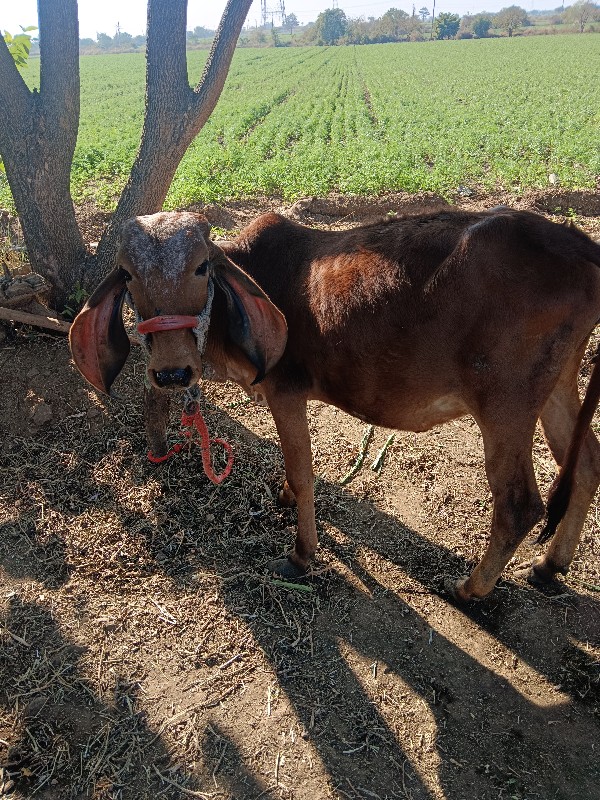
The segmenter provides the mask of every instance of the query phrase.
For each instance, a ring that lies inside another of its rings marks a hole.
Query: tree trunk
[[[77,225],[70,193],[70,172],[79,123],[79,68],[77,2],[72,0],[55,3],[51,0],[39,0],[40,57],[40,90],[29,91],[17,70],[8,50],[0,37],[0,105],[9,110],[0,127],[0,148],[11,190],[19,216],[32,268],[52,284],[52,301],[61,307],[80,278],[87,254]]]
[[[187,79],[186,44],[187,0],[148,0],[146,109],[140,149],[115,213],[101,239],[96,256],[88,255],[76,221],[70,190],[70,172],[79,123],[79,70],[77,0],[39,0],[40,61],[41,77],[40,90],[28,91],[4,42],[0,37],[0,106],[10,111],[0,128],[0,151],[21,224],[32,268],[52,283],[51,303],[61,310],[78,283],[89,290],[112,268],[116,254],[120,228],[128,217],[160,211],[176,170],[186,150],[209,117],[221,93],[240,32],[252,0],[228,0],[200,83],[192,90]]]

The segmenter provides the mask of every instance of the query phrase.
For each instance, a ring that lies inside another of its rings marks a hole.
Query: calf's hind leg
[[[531,582],[550,582],[557,573],[565,575],[573,558],[589,508],[600,481],[600,445],[592,432],[588,431],[578,459],[574,485],[567,511],[547,549],[545,554],[534,559],[527,577]],[[577,388],[577,378],[579,363],[578,358],[563,379],[557,385],[542,411],[541,420],[547,442],[558,465],[562,466],[573,432],[578,412],[581,406]]]
[[[531,452],[536,418],[524,420],[520,426],[514,419],[501,426],[496,417],[494,425],[481,425],[484,443],[486,473],[493,497],[493,513],[489,541],[484,555],[469,577],[460,580],[452,590],[457,599],[466,601],[482,598],[492,590],[502,571],[527,533],[542,516],[543,506],[534,475]]]

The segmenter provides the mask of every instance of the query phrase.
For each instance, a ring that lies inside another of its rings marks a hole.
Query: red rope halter
[[[142,321],[137,325],[137,329],[140,334],[147,334],[157,332],[187,328],[193,328],[197,326],[197,317],[186,315],[161,315]]]
[[[181,432],[184,437],[183,441],[175,444],[164,456],[155,456],[148,450],[147,457],[151,462],[156,464],[163,463],[173,455],[180,452],[187,442],[197,444],[200,448],[204,472],[211,482],[218,485],[228,477],[232,469],[234,457],[231,445],[226,441],[220,438],[210,438],[209,432],[198,403],[194,401],[185,406],[181,418]],[[182,315],[165,315],[151,318],[138,323],[137,329],[140,334],[146,334],[188,328],[195,328],[198,324],[198,317]],[[212,466],[210,452],[210,444],[221,444],[227,454],[227,464],[222,473],[216,474]],[[194,438],[194,431],[198,434],[199,440]]]

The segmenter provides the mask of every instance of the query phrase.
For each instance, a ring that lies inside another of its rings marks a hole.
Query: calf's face
[[[210,229],[207,223],[192,214],[161,214],[132,219],[124,225],[118,259],[118,266],[126,275],[126,285],[139,321],[168,316],[197,317],[205,307],[208,298],[210,258],[217,253],[209,238]],[[149,382],[157,388],[185,388],[197,382],[202,375],[202,361],[193,329],[188,327],[163,330],[146,334],[148,353],[147,375]]]
[[[218,307],[226,309],[226,320],[219,328],[227,339],[226,348],[234,349],[236,359],[247,365],[247,370],[258,383],[282,355],[287,339],[287,327],[283,316],[254,281],[227,258],[209,238],[210,228],[204,217],[188,212],[166,212],[131,219],[123,227],[117,266],[98,287],[74,321],[70,333],[70,344],[75,364],[90,383],[106,394],[126,361],[130,347],[120,314],[127,293],[135,310],[139,331],[144,334],[148,354],[147,377],[151,385],[159,389],[184,389],[196,383],[202,375],[203,356],[211,315],[213,294],[220,291],[223,300]]]

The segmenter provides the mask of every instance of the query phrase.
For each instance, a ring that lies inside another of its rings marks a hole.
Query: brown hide
[[[576,379],[585,345],[600,313],[600,248],[581,232],[553,224],[534,214],[501,208],[485,212],[442,211],[392,219],[341,232],[309,229],[275,214],[262,215],[232,242],[221,244],[226,257],[223,279],[235,268],[265,297],[245,315],[251,325],[268,331],[277,357],[263,344],[264,362],[272,367],[259,387],[269,403],[281,441],[287,476],[281,500],[298,502],[298,531],[294,551],[274,568],[288,577],[304,572],[316,548],[312,467],[305,405],[309,399],[325,400],[370,423],[419,432],[465,414],[472,414],[481,429],[494,508],[488,548],[472,575],[453,587],[460,599],[480,598],[489,592],[521,540],[542,515],[543,508],[534,476],[531,454],[534,427],[540,417],[552,452],[570,475],[577,471],[564,518],[546,554],[532,565],[530,579],[545,580],[567,569],[577,545],[585,515],[600,479],[600,450],[585,421],[574,438],[580,407]],[[232,309],[228,291],[216,293],[205,357],[217,378],[231,377],[247,388],[255,376],[257,359],[237,342],[231,328]],[[177,289],[179,278],[163,268],[140,279],[139,254],[129,252],[130,288],[141,315],[198,313],[190,292]],[[160,334],[164,359],[170,359],[172,367],[198,366],[193,335],[187,331]],[[158,215],[175,231],[194,222],[174,215]],[[288,326],[287,344],[281,356],[281,323],[270,306],[282,311]],[[227,286],[252,304],[252,291],[241,292],[233,276]],[[184,274],[191,280],[191,260]],[[266,309],[268,323],[260,323]]]

